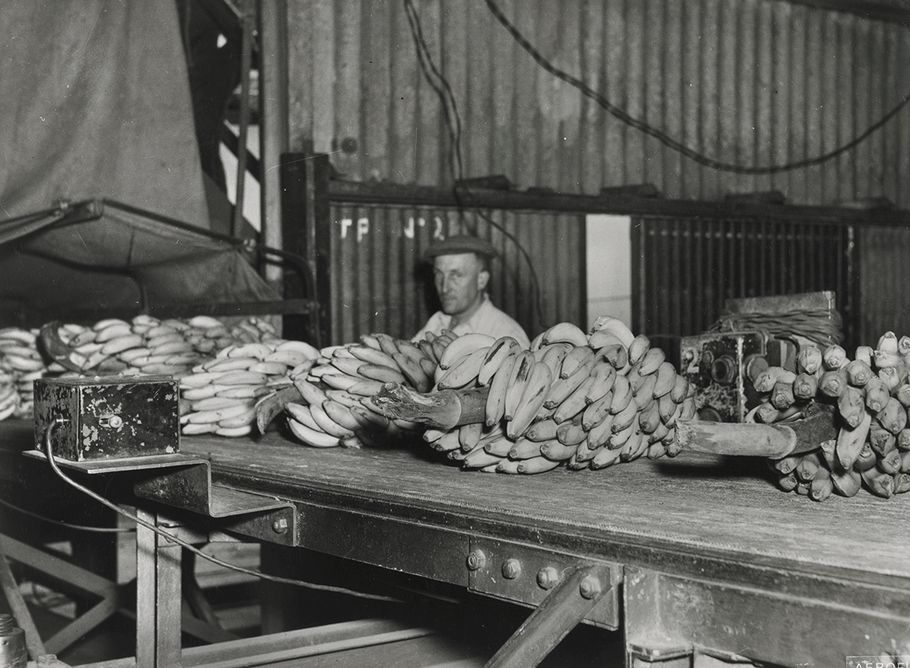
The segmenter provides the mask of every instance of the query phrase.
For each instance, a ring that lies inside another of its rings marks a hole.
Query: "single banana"
[[[879,496],[886,498],[890,498],[894,492],[894,476],[882,472],[876,466],[861,472],[861,477],[863,482],[869,491]]]
[[[360,424],[353,416],[351,412],[350,407],[330,399],[328,399],[321,404],[321,408],[330,419],[345,429],[353,433],[360,429]],[[314,413],[314,419],[316,418]]]
[[[808,401],[815,398],[818,390],[818,381],[817,376],[802,372],[797,375],[792,384],[792,392],[795,400],[802,401]]]
[[[895,447],[879,458],[877,465],[882,471],[891,475],[897,474],[901,472],[902,458],[898,450]]]
[[[540,442],[556,438],[556,432],[559,425],[553,418],[538,421],[534,423],[525,431],[524,438],[536,442]]]
[[[611,430],[615,433],[619,432],[636,421],[639,410],[638,404],[632,400],[623,410],[613,415]]]
[[[585,440],[588,432],[583,428],[580,418],[566,421],[560,424],[557,430],[556,441],[560,444],[567,446],[577,446]]]
[[[517,467],[518,474],[533,474],[545,472],[552,470],[558,467],[561,462],[552,460],[542,456],[520,460]]]
[[[317,385],[301,378],[294,381],[294,384],[307,404],[320,404],[325,401],[327,397],[324,390]]]
[[[375,396],[382,389],[383,383],[372,380],[362,380],[346,388],[335,388],[338,389],[345,389],[353,395],[364,397],[368,397]]]
[[[544,401],[550,388],[552,377],[549,366],[542,362],[534,361],[531,367],[528,381],[512,417],[507,423],[506,430],[508,437],[514,440],[523,435],[528,429],[538,412],[543,406]],[[506,411],[510,410],[507,397]]]
[[[343,390],[339,390],[333,388],[325,390],[326,399],[339,403],[348,408],[362,406],[361,397],[351,394]]]
[[[496,473],[513,474],[517,474],[518,472],[519,460],[502,459],[496,466]]]
[[[433,378],[427,374],[425,369],[418,363],[403,353],[396,352],[391,355],[394,361],[404,376],[417,391],[421,393],[425,393],[429,392],[433,385]]]
[[[503,336],[496,340],[489,348],[477,376],[477,384],[480,386],[487,386],[491,381],[496,371],[506,358],[520,349],[518,342],[512,336]]]
[[[219,371],[223,372],[241,370],[248,370],[255,364],[259,363],[260,359],[250,356],[243,357],[225,357],[212,359],[201,364],[202,370],[212,372]]]
[[[315,447],[334,447],[342,445],[340,439],[334,436],[310,427],[301,423],[290,417],[288,419],[288,425],[291,431],[296,438],[305,444]]]
[[[506,436],[501,430],[497,430],[492,434],[478,441],[478,444],[487,454],[494,455],[499,458],[503,458],[507,456],[514,445],[514,441]],[[469,453],[473,448],[468,449]]]
[[[353,435],[353,430],[347,428],[332,419],[326,411],[323,404],[313,404],[308,407],[313,420],[318,426],[320,430],[339,439],[346,438]]]
[[[479,446],[463,456],[462,463],[465,468],[474,469],[478,469],[497,464],[504,458],[500,456],[491,454],[485,451],[482,445]]]
[[[260,361],[250,366],[247,370],[256,373],[262,373],[268,376],[282,376],[288,373],[289,367],[283,363],[277,362],[270,362]]]
[[[831,480],[834,486],[836,492],[845,497],[851,497],[857,494],[862,485],[862,478],[860,472],[854,469],[846,471],[835,470],[831,474]]]
[[[653,434],[662,423],[657,402],[653,400],[646,406],[638,411],[638,425],[645,434]]]
[[[268,379],[264,374],[241,370],[228,371],[218,376],[217,381],[220,385],[265,385]]]
[[[437,384],[440,389],[456,389],[475,384],[486,357],[489,347],[480,347],[465,355],[451,365],[440,378]]]
[[[846,374],[842,369],[834,369],[825,371],[820,375],[818,383],[818,389],[820,393],[830,398],[836,399],[843,395],[849,385]]]
[[[550,367],[552,374],[554,378],[558,377],[564,359],[570,351],[574,349],[571,343],[558,342],[540,348],[535,353],[535,357],[538,361],[542,361]]]
[[[446,432],[432,443],[433,448],[438,452],[447,453],[459,450],[466,453],[472,450],[477,444],[470,448],[466,448],[462,447],[459,437],[459,429],[453,429]]]
[[[363,362],[376,365],[382,365],[391,368],[399,368],[393,357],[380,350],[375,349],[365,345],[353,345],[348,349],[352,355]]]
[[[523,353],[517,353],[507,357],[496,371],[490,384],[484,412],[484,422],[489,428],[497,425],[503,418],[505,407],[505,401],[513,369]]]
[[[390,422],[388,418],[373,411],[367,409],[362,406],[359,407],[356,406],[349,408],[351,414],[361,426],[362,430],[384,432],[389,429]]]
[[[326,373],[320,377],[323,383],[334,389],[344,390],[355,394],[351,388],[362,383],[375,383],[378,381],[371,381],[358,377],[351,376],[338,370],[336,373]],[[373,392],[368,396],[372,396],[376,392]],[[378,384],[381,388],[381,383]]]
[[[624,445],[620,449],[620,462],[629,462],[639,458],[647,451],[648,443],[643,433],[638,429],[634,429],[631,435]]]
[[[872,419],[872,415],[865,411],[860,423],[853,429],[841,428],[838,432],[836,447],[837,456],[842,468],[846,471],[850,469],[859,455],[870,431]]]
[[[93,327],[96,334],[94,341],[100,343],[106,343],[112,339],[133,334],[132,329],[130,324],[121,320],[117,320],[101,328]]]
[[[356,378],[363,379],[368,378],[360,372],[360,367],[366,364],[357,358],[340,357],[336,356],[331,358],[330,364],[343,374]]]
[[[779,366],[770,366],[759,373],[753,380],[753,387],[755,391],[763,394],[771,392],[775,384],[779,381],[789,382],[791,383],[795,380],[796,374]]]
[[[594,455],[589,462],[590,469],[597,470],[602,469],[612,465],[620,461],[621,449],[610,449],[606,447],[601,447],[596,450]]]
[[[590,430],[599,425],[610,415],[610,408],[612,401],[612,390],[596,401],[587,405],[582,414],[582,424],[586,430]]]
[[[658,410],[660,414],[661,421],[670,428],[674,427],[682,411],[682,404],[673,402],[671,395],[665,395],[658,400]]]
[[[591,404],[599,400],[611,392],[617,375],[614,367],[607,360],[599,360],[591,370],[590,374],[592,382],[585,395],[585,403]]]
[[[541,345],[547,345],[558,342],[564,342],[569,343],[575,346],[582,346],[587,347],[588,340],[587,336],[583,330],[573,323],[569,322],[560,322],[545,330],[541,339]]]
[[[630,362],[634,365],[638,364],[638,373],[642,376],[646,376],[657,372],[661,365],[666,360],[666,356],[663,350],[659,348],[650,347],[637,362]]]
[[[558,441],[548,441],[540,445],[540,451],[541,455],[553,461],[559,462],[567,460],[575,454],[578,448],[578,443],[566,445]]]
[[[844,348],[837,344],[831,344],[822,351],[822,364],[824,369],[829,370],[838,370],[848,363],[846,352]],[[896,353],[896,344],[895,351]]]
[[[213,396],[197,400],[191,401],[191,406],[194,411],[207,411],[233,407],[238,406],[252,406],[253,401],[249,398],[231,398],[215,396]]]
[[[512,369],[511,375],[506,390],[503,416],[506,421],[510,421],[514,417],[522,398],[531,378],[531,372],[537,363],[531,351],[522,351],[518,356],[515,364]]]
[[[317,358],[311,357],[307,354],[291,349],[277,350],[269,352],[260,359],[264,362],[274,362],[283,364],[290,368],[294,368]]]
[[[126,335],[108,340],[102,347],[101,352],[109,356],[121,353],[132,348],[140,348],[143,344],[143,339],[141,335],[131,333]]]
[[[128,349],[123,351],[118,354],[119,359],[125,362],[130,363],[137,359],[150,356],[151,352],[148,348],[141,346]]]
[[[650,374],[640,379],[637,383],[630,381],[633,389],[633,402],[637,404],[639,409],[642,410],[650,404],[654,402],[653,395],[654,388],[656,385],[657,379],[655,374]]]
[[[595,381],[594,377],[589,375],[568,395],[559,405],[553,415],[553,419],[559,423],[569,420],[585,410],[587,406],[587,396]]]
[[[590,377],[590,368],[583,366],[577,369],[574,373],[566,378],[554,378],[544,404],[545,408],[556,408],[562,404],[578,387]]]
[[[590,371],[596,362],[596,356],[593,350],[585,345],[574,348],[567,353],[562,362],[560,369],[559,377],[564,379],[569,377],[581,368],[586,368]]]
[[[783,411],[789,408],[795,403],[796,399],[794,391],[794,387],[795,379],[794,382],[777,381],[772,389],[769,399],[770,403],[778,410]],[[862,395],[859,394],[861,400]]]
[[[625,369],[629,364],[628,348],[619,344],[612,344],[604,347],[598,350],[598,355],[609,362],[617,370]]]
[[[148,347],[152,353],[153,356],[158,355],[170,355],[187,352],[193,352],[192,344],[182,339],[178,341],[172,341],[158,345],[154,343],[146,342],[146,347]]]
[[[898,388],[906,379],[907,375],[905,367],[901,364],[900,366],[880,366],[877,372],[877,376],[883,381],[889,393],[895,392]]]
[[[634,397],[634,393],[627,376],[619,375],[615,379],[612,391],[612,401],[610,407],[610,413],[614,415],[624,410],[632,401]]]
[[[899,342],[897,337],[893,331],[886,331],[880,338],[875,349],[880,351],[897,354],[899,351]]]
[[[628,363],[635,365],[650,349],[650,340],[645,334],[640,334],[635,336],[628,346]]]
[[[218,428],[217,422],[212,422],[208,423],[186,423],[181,426],[181,434],[186,435],[199,435],[209,433],[214,433]]]
[[[458,436],[458,443],[460,448],[466,452],[472,450],[480,441],[483,436],[483,427],[482,423],[468,423],[457,428]]]
[[[541,449],[544,444],[555,439],[549,439],[542,441],[533,441],[525,437],[521,437],[514,442],[508,453],[508,459],[515,460],[529,459],[541,455]]]
[[[656,382],[652,394],[655,400],[669,394],[674,387],[678,376],[677,370],[670,361],[663,361],[659,366],[655,373],[656,377]]]
[[[479,333],[470,333],[458,337],[447,346],[440,359],[438,365],[442,370],[447,370],[456,362],[464,356],[476,350],[483,348],[489,348],[495,341],[494,337]]]
[[[890,397],[890,393],[883,380],[880,377],[876,376],[869,380],[864,387],[865,401],[867,408],[874,413],[881,411],[887,403]]]
[[[319,356],[319,351],[313,346],[305,341],[291,340],[283,340],[275,346],[274,351],[276,352],[293,351],[304,355],[309,359],[314,359]]]
[[[611,332],[618,337],[627,348],[635,336],[623,321],[613,317],[604,315],[596,318],[591,329],[591,333],[599,331],[607,331]]]
[[[42,359],[30,356],[23,356],[11,354],[0,354],[0,357],[13,369],[17,371],[25,372],[40,371],[46,367]]]
[[[593,332],[589,335],[587,345],[595,351],[599,351],[603,348],[609,345],[625,345],[622,340],[609,330],[601,330]]]
[[[907,426],[907,411],[897,398],[890,396],[885,405],[875,416],[877,421],[892,434],[896,435]]]
[[[237,428],[243,426],[247,426],[251,428],[255,421],[256,415],[255,407],[252,407],[245,412],[232,417],[228,417],[221,420],[218,423],[219,428]]]

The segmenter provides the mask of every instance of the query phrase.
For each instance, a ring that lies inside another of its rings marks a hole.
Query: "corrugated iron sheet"
[[[857,227],[856,236],[856,252],[861,273],[858,286],[862,315],[859,325],[861,342],[874,347],[881,335],[888,331],[893,331],[899,336],[910,335],[910,298],[904,286],[910,285],[910,258],[907,251],[910,246],[910,229],[903,227],[876,227]]]
[[[451,207],[422,207],[380,205],[354,206],[335,203],[332,207],[332,229],[330,239],[331,340],[339,343],[355,340],[360,334],[379,331],[410,339],[438,307],[430,265],[422,261],[423,253],[434,239],[467,232],[490,241],[500,254],[491,267],[490,295],[493,303],[519,321],[531,337],[550,324],[564,320],[585,324],[584,218],[577,215],[496,211],[460,211]]]
[[[836,292],[836,306],[844,321],[843,333],[855,346],[856,334],[854,287],[857,280],[852,226],[761,218],[700,219],[680,217],[676,218],[638,218],[633,221],[633,287],[637,296],[633,330],[652,334],[691,335],[706,331],[719,319],[726,299],[826,291]]]
[[[495,0],[504,13],[548,61],[604,94],[617,107],[710,157],[748,167],[782,164],[826,154],[867,129],[900,101],[910,86],[910,33],[899,24],[773,0]],[[885,196],[903,208],[910,207],[910,191],[901,187],[910,177],[910,111],[906,110],[850,152],[820,165],[774,175],[739,175],[702,166],[609,115],[600,105],[540,68],[495,19],[483,0],[414,0],[428,53],[452,90],[462,127],[461,146],[465,177],[502,173],[520,187],[544,186],[567,192],[594,194],[602,187],[652,182],[669,198],[715,200],[728,193],[781,190],[790,203],[820,204]],[[452,149],[440,100],[421,72],[403,0],[289,0],[288,9],[291,150],[299,150],[312,139],[317,151],[331,152],[333,164],[349,178],[448,186],[453,178]]]

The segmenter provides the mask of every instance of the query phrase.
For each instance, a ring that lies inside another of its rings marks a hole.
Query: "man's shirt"
[[[523,348],[527,349],[530,345],[530,340],[521,326],[512,318],[492,304],[488,295],[484,293],[484,300],[476,312],[466,321],[450,329],[451,316],[438,311],[431,316],[424,327],[411,339],[416,341],[424,338],[427,331],[439,335],[443,329],[449,329],[458,335],[470,333],[481,333],[486,334],[496,339],[506,336],[511,336],[516,339]]]

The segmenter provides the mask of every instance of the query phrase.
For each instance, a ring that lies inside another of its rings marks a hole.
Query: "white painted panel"
[[[586,219],[587,306],[588,327],[590,328],[596,318],[601,315],[608,315],[617,318],[630,325],[632,313],[630,217],[611,215],[588,215]]]

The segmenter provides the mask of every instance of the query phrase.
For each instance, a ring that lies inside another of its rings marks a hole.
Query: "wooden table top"
[[[807,573],[833,573],[866,581],[879,575],[888,587],[899,581],[910,592],[910,494],[881,499],[864,490],[849,499],[834,495],[822,503],[778,490],[762,461],[746,458],[728,459],[686,452],[674,459],[639,460],[596,471],[570,471],[563,468],[536,475],[507,475],[462,470],[422,444],[360,449],[319,449],[301,445],[276,431],[259,438],[182,437],[182,453],[211,459],[214,481],[284,499],[344,505],[366,512],[433,524],[467,532],[476,531],[594,556],[615,558],[618,544],[642,560],[653,550],[671,549],[678,555],[707,553],[754,566],[791,567]],[[5,449],[33,448],[31,423],[8,421],[0,424],[0,441]]]

